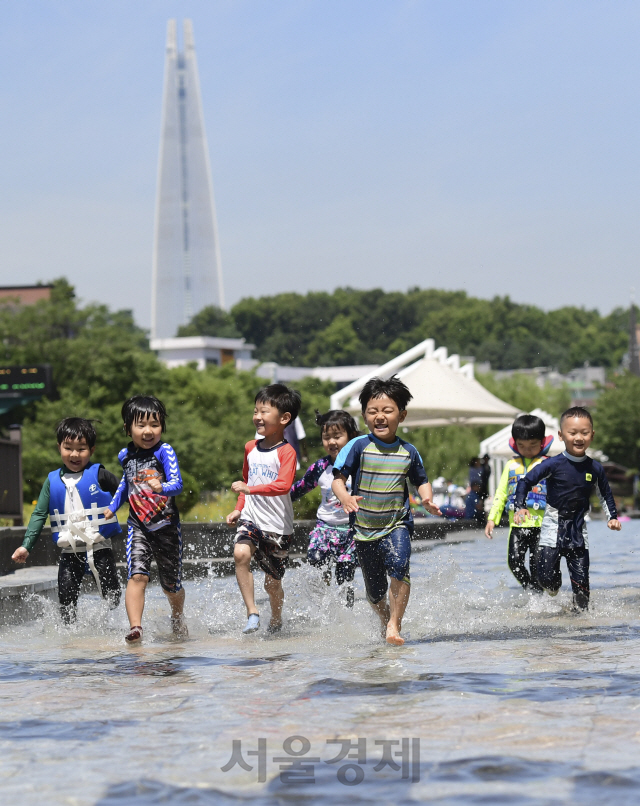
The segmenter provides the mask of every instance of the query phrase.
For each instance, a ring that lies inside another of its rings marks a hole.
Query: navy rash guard
[[[605,516],[609,520],[617,518],[617,511],[614,499],[602,465],[588,456],[577,458],[565,452],[537,465],[518,481],[515,499],[515,511],[525,507],[526,497],[531,489],[545,479],[547,483],[546,508],[541,527],[540,546],[557,547],[561,549],[588,548],[588,539],[585,517],[589,509],[591,496],[594,491],[598,494]]]

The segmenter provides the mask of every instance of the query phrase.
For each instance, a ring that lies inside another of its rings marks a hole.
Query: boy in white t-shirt
[[[232,491],[239,493],[237,507],[225,518],[228,524],[239,523],[235,540],[234,557],[238,585],[247,609],[248,621],[242,633],[253,633],[259,629],[260,622],[254,596],[254,581],[249,567],[253,556],[265,572],[265,589],[270,599],[271,617],[268,630],[275,633],[281,629],[284,594],[281,581],[286,569],[286,561],[293,532],[293,511],[290,490],[295,477],[297,459],[295,449],[284,439],[284,430],[298,415],[301,403],[300,393],[282,384],[272,384],[259,391],[255,399],[253,422],[259,437],[246,443],[242,480],[232,483]]]

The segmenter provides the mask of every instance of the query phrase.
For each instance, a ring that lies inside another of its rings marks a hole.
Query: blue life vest
[[[538,456],[530,460],[530,464],[526,465],[525,461],[520,455],[513,458],[509,468],[507,501],[506,508],[510,511],[515,511],[515,500],[517,484],[519,480],[531,469],[536,466],[547,457],[542,456]],[[539,484],[534,486],[527,496],[526,503],[526,507],[531,510],[544,510],[546,507],[546,481],[542,480]]]
[[[76,488],[85,509],[90,510],[93,505],[102,508],[108,507],[112,498],[110,493],[101,489],[98,482],[98,475],[100,464],[90,464],[85,468],[81,478],[77,482]],[[56,510],[61,514],[65,512],[65,505],[67,489],[62,479],[60,469],[49,473],[50,492],[49,509],[50,516],[54,515]],[[121,533],[120,525],[116,522],[99,526],[99,532],[105,538]],[[52,537],[56,545],[59,538],[59,531],[54,531],[52,519]]]

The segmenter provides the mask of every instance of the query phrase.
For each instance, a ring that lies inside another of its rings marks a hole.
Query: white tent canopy
[[[407,385],[413,396],[408,408],[408,414],[403,424],[405,427],[438,426],[452,424],[474,425],[511,423],[520,411],[496,397],[474,379],[473,364],[460,365],[459,355],[448,356],[447,349],[443,347],[436,349],[434,339],[427,339],[389,362],[368,372],[359,379],[331,396],[331,409],[344,408],[353,413],[360,414],[361,408],[357,397],[367,381],[374,377],[389,378],[395,374]]]
[[[515,455],[508,444],[511,437],[511,425],[509,425],[487,438],[480,443],[480,456],[488,455],[490,459],[491,475],[489,481],[489,494],[493,498],[506,462]],[[529,413],[541,418],[545,424],[545,436],[553,436],[554,440],[549,449],[547,455],[552,456],[559,454],[564,450],[564,444],[558,438],[559,420],[541,409],[535,409]]]

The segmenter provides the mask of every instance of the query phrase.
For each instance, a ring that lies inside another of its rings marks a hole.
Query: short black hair
[[[58,445],[62,444],[65,440],[85,440],[90,449],[94,447],[96,443],[97,435],[92,421],[87,419],[75,417],[62,419],[58,424],[56,430],[56,436]]]
[[[353,417],[347,412],[343,410],[331,410],[324,414],[320,414],[319,410],[316,409],[316,424],[320,427],[321,435],[329,426],[334,426],[345,432],[350,440],[359,435],[358,427]]]
[[[413,397],[407,386],[395,375],[388,379],[384,379],[377,377],[371,378],[364,386],[359,396],[359,400],[364,414],[370,400],[379,398],[385,395],[394,401],[397,405],[400,411],[406,410],[408,404]]]
[[[143,395],[136,395],[129,398],[123,405],[121,411],[122,418],[126,432],[129,435],[132,425],[139,421],[155,415],[159,421],[164,433],[166,423],[167,413],[164,404],[157,398],[153,396]]]
[[[301,406],[301,395],[297,390],[289,388],[285,384],[275,383],[267,386],[259,390],[255,398],[255,403],[267,403],[277,408],[280,414],[291,413],[291,423],[295,420],[299,413]]]
[[[579,406],[571,407],[563,412],[560,418],[560,427],[562,427],[563,421],[568,418],[573,418],[575,417],[588,419],[593,427],[593,419],[591,414],[586,408]]]
[[[512,438],[515,440],[531,440],[535,439],[544,440],[546,429],[544,421],[540,417],[529,414],[524,414],[517,417],[512,426]]]

